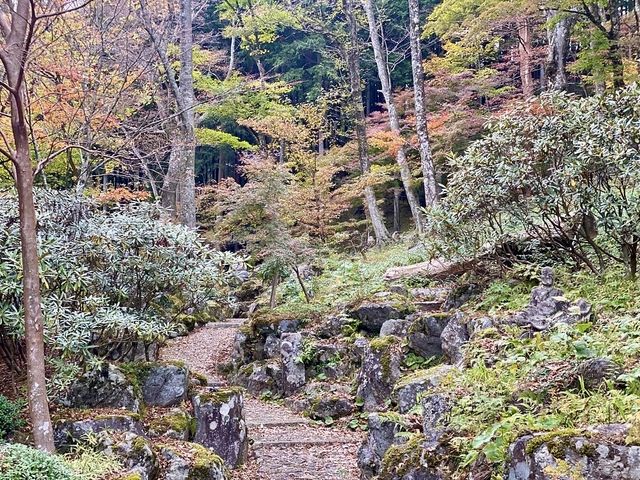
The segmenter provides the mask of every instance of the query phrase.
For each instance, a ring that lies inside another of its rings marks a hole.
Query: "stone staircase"
[[[240,480],[355,480],[359,478],[356,462],[357,451],[363,440],[362,433],[336,427],[331,428],[319,426],[302,416],[294,413],[284,406],[249,397],[245,399],[245,419],[252,447],[250,464],[234,472],[232,478]],[[217,363],[228,360],[235,334],[246,319],[231,318],[222,322],[210,323],[191,332],[188,336],[173,340],[161,351],[161,359],[166,360],[178,360],[183,362],[193,371],[204,374],[213,385],[224,385],[224,380],[215,372]]]

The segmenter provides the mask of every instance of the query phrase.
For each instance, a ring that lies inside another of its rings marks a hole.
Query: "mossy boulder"
[[[192,416],[181,408],[175,408],[164,412],[157,412],[153,419],[148,422],[148,432],[150,436],[155,437],[161,436],[179,440],[188,440],[194,428],[194,422]]]
[[[419,398],[425,393],[437,387],[440,383],[443,377],[450,372],[453,367],[449,365],[439,365],[429,369],[412,372],[400,378],[394,388],[392,398],[400,413],[407,413],[419,403]]]
[[[438,357],[443,354],[441,336],[444,329],[449,321],[451,315],[447,313],[445,314],[413,315],[407,319],[412,322],[407,331],[407,345],[410,351],[425,358]]]
[[[445,356],[451,364],[458,365],[462,364],[464,360],[464,346],[469,342],[470,334],[466,319],[463,314],[458,312],[450,318],[440,336],[442,349]]]
[[[559,479],[580,480],[637,480],[640,476],[640,446],[627,444],[629,425],[606,425],[579,431],[569,429],[528,435],[520,438],[510,446],[508,458],[508,480],[555,480]]]
[[[203,446],[196,443],[174,441],[157,444],[158,454],[161,460],[162,466],[161,478],[164,480],[227,480],[230,478],[227,473],[222,459],[212,451]]]
[[[422,444],[425,438],[419,434],[413,434],[404,442],[391,445],[385,454],[382,460],[379,474],[376,480],[443,480],[448,477],[444,474],[438,471],[440,465],[434,461],[434,465],[430,465],[425,454]]]
[[[248,438],[244,412],[244,400],[242,391],[236,387],[200,394],[193,397],[192,401],[194,412],[195,426],[194,441],[216,452],[224,461],[226,465],[234,468],[246,462],[248,451]]]
[[[358,466],[364,479],[369,479],[374,477],[379,473],[383,458],[390,447],[395,444],[404,442],[406,438],[397,434],[406,430],[406,424],[404,418],[397,414],[385,414],[373,413],[369,415],[367,424],[368,428],[367,438],[358,451]]]
[[[127,472],[123,479],[136,478],[143,480],[154,480],[158,477],[159,469],[159,462],[156,454],[149,440],[143,436],[130,432],[111,432],[101,437],[100,448],[106,453],[115,456]]]
[[[135,412],[139,411],[141,407],[141,392],[125,373],[122,369],[113,364],[105,363],[99,367],[85,373],[73,382],[65,394],[57,399],[58,403],[66,407],[79,408],[120,408]]]
[[[282,375],[283,391],[286,396],[291,395],[298,391],[306,382],[306,371],[305,366],[302,360],[303,338],[300,333],[283,333],[281,337],[280,349],[280,353],[282,368]]]
[[[282,393],[283,389],[282,369],[279,361],[275,360],[268,361],[256,361],[243,366],[234,374],[232,382],[243,387],[250,393],[257,395],[265,392],[278,393]]]
[[[349,316],[358,320],[360,328],[368,333],[379,335],[382,326],[385,322],[391,319],[402,319],[415,310],[411,304],[404,297],[388,292],[384,292],[388,295],[382,295],[370,300],[362,301],[349,311]]]
[[[84,441],[88,435],[95,434],[106,431],[132,432],[138,435],[142,435],[144,430],[142,424],[138,419],[138,415],[133,413],[129,414],[125,412],[118,413],[113,411],[86,410],[77,412],[73,411],[67,413],[73,415],[68,418],[61,412],[54,417],[54,442],[57,449],[64,451]]]
[[[400,367],[402,359],[402,351],[400,341],[397,337],[391,336],[374,338],[365,348],[362,364],[357,380],[357,398],[361,399],[364,411],[379,411],[387,408],[396,381],[400,375]]]
[[[151,406],[169,407],[177,405],[186,399],[189,385],[189,372],[186,366],[179,362],[132,362],[120,366],[129,380],[140,393],[146,405]]]

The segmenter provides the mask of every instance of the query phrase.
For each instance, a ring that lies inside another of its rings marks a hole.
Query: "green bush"
[[[6,438],[24,425],[24,421],[21,417],[21,412],[23,407],[23,403],[18,401],[11,401],[4,396],[0,394],[0,439]]]
[[[132,203],[105,211],[91,201],[63,192],[39,191],[37,195],[40,261],[46,338],[51,350],[68,363],[106,356],[115,361],[133,356],[135,348],[164,340],[171,332],[183,329],[185,324],[216,317],[229,302],[229,287],[236,279],[235,256],[210,249],[192,229],[162,221],[160,207],[146,203]],[[22,281],[17,206],[13,193],[0,194],[0,343],[4,348],[0,352],[18,352],[23,346]],[[22,356],[15,353],[1,357],[12,369],[20,371],[24,366],[15,361]]]
[[[472,144],[462,156],[451,158],[446,198],[430,214],[432,236],[440,239],[438,246],[442,253],[452,256],[474,256],[491,250],[508,257],[542,250],[557,256],[558,252],[597,273],[602,273],[610,263],[620,263],[633,277],[638,269],[638,247],[640,243],[640,150],[636,139],[640,136],[640,86],[633,85],[608,95],[580,99],[567,94],[544,95],[539,100],[519,106],[491,125],[486,136]]]
[[[48,454],[25,445],[17,444],[8,444],[0,446],[0,480],[83,480],[65,462],[62,458]]]

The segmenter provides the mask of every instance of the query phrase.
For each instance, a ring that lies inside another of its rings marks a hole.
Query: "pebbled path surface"
[[[232,479],[237,480],[356,480],[360,478],[356,463],[357,450],[363,439],[363,434],[339,427],[328,428],[315,425],[305,418],[294,413],[284,406],[247,397],[245,401],[245,413],[249,436],[252,441],[252,453],[250,462],[245,466],[233,472]],[[230,319],[225,322],[211,323],[196,329],[187,336],[172,340],[161,350],[161,359],[182,361],[192,370],[208,377],[212,383],[225,383],[225,379],[217,373],[216,366],[226,362],[230,359],[234,337],[244,319]]]

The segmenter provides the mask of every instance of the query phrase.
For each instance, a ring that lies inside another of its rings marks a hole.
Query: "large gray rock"
[[[410,326],[410,322],[406,320],[398,319],[392,319],[385,321],[380,330],[380,336],[384,336],[393,335],[401,337],[405,337],[406,336]]]
[[[369,333],[375,334],[379,334],[382,326],[387,320],[403,318],[402,313],[390,302],[383,301],[379,302],[364,302],[350,312],[350,316],[359,320],[361,329]]]
[[[364,411],[377,411],[385,409],[390,398],[395,384],[400,374],[400,368],[402,357],[400,341],[396,337],[389,336],[373,339],[365,349],[362,365],[357,380],[357,398],[362,399]]]
[[[396,443],[390,446],[382,460],[379,474],[377,479],[392,480],[443,480],[451,478],[444,464],[446,461],[446,455],[443,451],[438,454],[425,455],[422,435],[413,433],[401,443]],[[469,480],[477,480],[477,477],[470,477]],[[487,477],[480,477],[484,479]]]
[[[283,333],[281,339],[280,351],[281,355],[283,380],[283,389],[285,396],[292,395],[302,387],[306,381],[306,373],[305,366],[301,359],[302,349],[302,335],[299,333]]]
[[[423,416],[423,433],[425,442],[424,445],[425,450],[433,451],[437,449],[440,444],[440,441],[446,429],[446,425],[444,425],[444,421],[451,408],[450,400],[442,394],[435,394],[424,396],[422,400]]]
[[[122,370],[112,364],[104,364],[99,368],[88,371],[75,381],[70,387],[64,396],[58,399],[59,403],[65,406],[75,408],[122,408],[137,413],[140,409],[140,399],[134,387]]]
[[[442,379],[453,367],[449,365],[439,365],[430,369],[413,372],[402,378],[400,378],[394,388],[393,395],[394,402],[397,406],[400,413],[407,413],[419,403],[419,398],[425,393],[437,387]]]
[[[280,353],[281,342],[280,338],[275,335],[268,335],[265,340],[264,349],[264,354],[266,358],[275,358],[279,357]]]
[[[250,394],[258,395],[265,392],[282,393],[282,369],[279,362],[273,360],[268,362],[257,361],[244,366],[238,371],[234,377],[234,383],[244,387]]]
[[[640,480],[640,446],[626,445],[625,440],[629,428],[624,425],[609,425],[586,431],[583,435],[564,432],[529,435],[520,438],[510,446],[508,458],[508,480],[552,480],[577,478],[587,480]]]
[[[368,433],[365,441],[358,451],[358,457],[357,462],[363,478],[370,479],[376,476],[379,472],[384,455],[392,445],[404,442],[404,437],[396,436],[399,432],[403,431],[405,427],[399,418],[383,414],[371,413],[368,418]]]
[[[550,267],[544,267],[541,272],[541,284],[533,289],[530,301],[526,309],[512,317],[512,322],[518,325],[525,326],[536,331],[542,331],[560,323],[572,324],[588,320],[592,314],[591,305],[582,299],[574,303],[569,302],[562,291],[554,286],[554,272]]]
[[[121,465],[127,470],[127,475],[123,478],[136,478],[142,480],[154,480],[158,477],[159,469],[159,462],[155,453],[149,441],[142,436],[131,432],[125,432],[106,435],[101,439],[100,448],[106,453],[112,455],[117,458]]]
[[[467,325],[463,316],[461,313],[456,313],[449,321],[441,334],[442,349],[444,354],[453,365],[460,365],[464,362],[463,347],[468,342],[470,337]]]
[[[321,323],[316,330],[316,333],[319,338],[325,339],[329,339],[337,337],[343,334],[343,330],[352,324],[353,320],[343,316],[330,316]]]
[[[412,319],[412,323],[408,331],[407,344],[409,349],[413,352],[425,358],[438,357],[443,354],[441,336],[444,329],[449,321],[450,315],[415,315]]]
[[[159,454],[163,465],[162,480],[228,480],[225,470],[223,460],[217,455],[210,450],[196,443],[182,442],[178,444],[172,444],[160,445],[159,450]]]
[[[146,371],[142,385],[142,392],[144,401],[146,405],[153,406],[168,407],[176,405],[186,400],[189,381],[189,373],[186,367],[172,364],[151,364]]]
[[[248,439],[244,413],[244,400],[241,391],[237,389],[227,389],[194,396],[193,401],[195,424],[195,430],[194,441],[212,450],[224,460],[225,464],[231,467],[236,467],[246,462],[248,451]]]
[[[234,338],[233,346],[231,356],[233,362],[237,365],[242,365],[251,361],[251,357],[248,353],[247,349],[248,345],[247,344],[248,338],[246,334],[241,332],[237,332]]]
[[[594,390],[596,389],[608,381],[614,382],[623,371],[622,371],[621,367],[611,360],[606,358],[594,358],[582,362],[577,368],[576,373],[580,378],[584,387],[589,390]]]
[[[90,417],[83,419],[58,420],[54,422],[54,442],[57,449],[64,451],[75,445],[84,442],[88,435],[108,431],[132,432],[138,435],[143,435],[143,427],[141,423],[130,415],[122,414],[102,414],[98,411],[90,412]]]

